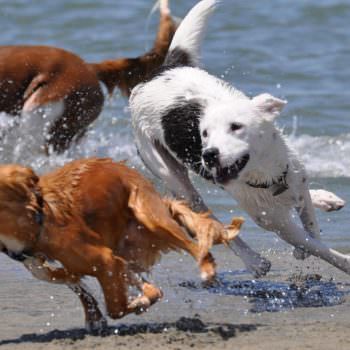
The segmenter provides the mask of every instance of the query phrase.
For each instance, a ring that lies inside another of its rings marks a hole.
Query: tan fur
[[[110,94],[117,86],[125,96],[129,96],[131,89],[140,82],[149,78],[150,74],[162,64],[175,31],[176,26],[169,13],[163,9],[161,13],[158,33],[153,48],[145,54],[135,58],[125,58],[94,63],[88,63],[75,54],[59,48],[43,46],[6,46],[0,47],[0,110],[13,115],[20,114],[21,111],[30,112],[51,103],[64,101],[64,109],[62,114],[50,127],[49,134],[50,138],[45,146],[52,146],[55,151],[60,152],[68,148],[74,137],[78,138],[82,136],[89,124],[93,122],[99,115],[103,106],[104,98],[99,81],[105,84]]]
[[[161,198],[154,189],[152,184],[136,171],[121,163],[116,163],[109,159],[98,159],[92,158],[72,162],[57,170],[38,178],[31,169],[15,165],[0,165],[0,233],[8,238],[22,243],[24,251],[30,252],[30,256],[24,263],[37,278],[56,283],[67,283],[79,295],[85,311],[87,322],[91,324],[101,319],[102,315],[98,309],[96,301],[80,285],[81,278],[86,275],[96,277],[100,284],[104,293],[108,315],[113,318],[119,318],[129,313],[139,313],[145,310],[162,296],[161,290],[136,276],[140,273],[147,272],[159,259],[161,254],[173,250],[185,250],[198,262],[202,276],[209,280],[215,276],[215,262],[209,252],[212,244],[225,242],[235,237],[242,222],[235,227],[229,227],[227,232],[223,226],[204,214],[195,214],[184,203]],[[133,285],[143,293],[140,297],[128,302],[128,285]],[[54,260],[60,262],[63,267],[59,269],[50,268],[46,260]],[[188,236],[181,226],[198,238],[199,244]],[[41,210],[43,214],[43,224],[34,220]],[[0,247],[10,249],[3,240]]]

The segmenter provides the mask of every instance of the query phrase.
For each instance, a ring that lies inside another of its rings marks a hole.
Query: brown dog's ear
[[[38,206],[38,200],[36,192],[38,192],[38,183],[39,179],[38,177],[31,168],[21,166],[17,165],[5,165],[0,167],[0,201],[5,201],[20,202],[34,208]]]

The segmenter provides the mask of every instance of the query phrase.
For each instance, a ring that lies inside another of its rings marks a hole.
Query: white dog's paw
[[[337,196],[333,193],[325,190],[320,189],[318,190],[310,190],[310,193],[313,205],[318,208],[326,212],[339,210],[344,207],[346,203],[344,200]]]
[[[311,254],[307,251],[302,248],[298,247],[296,247],[295,249],[294,247],[293,255],[295,259],[300,260],[304,260],[310,256]]]
[[[246,263],[246,266],[249,270],[254,276],[255,278],[259,278],[266,275],[270,270],[271,266],[271,262],[267,259],[260,256],[256,256],[248,263]]]
[[[86,331],[89,333],[100,335],[101,335],[107,330],[108,326],[107,320],[103,317],[98,320],[87,320],[85,326]]]

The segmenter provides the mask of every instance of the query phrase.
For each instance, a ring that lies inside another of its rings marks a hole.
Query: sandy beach
[[[155,268],[150,278],[164,291],[164,298],[143,315],[126,317],[119,321],[109,320],[110,329],[102,336],[92,336],[85,333],[83,311],[77,297],[67,287],[38,282],[19,264],[0,254],[0,350],[143,349],[184,349],[297,350],[301,349],[350,350],[350,276],[313,257],[299,263],[292,257],[291,248],[279,242],[274,234],[265,233],[248,218],[246,213],[239,210],[230,196],[207,182],[195,178],[195,185],[219,219],[228,224],[234,215],[243,217],[247,220],[242,230],[242,237],[254,248],[273,261],[272,270],[265,278],[254,281],[241,262],[231,251],[219,246],[213,250],[218,263],[218,284],[210,288],[202,288],[194,261],[188,257],[170,253]],[[288,101],[288,106],[277,122],[287,136],[288,141],[300,155],[311,178],[311,188],[323,188],[336,193],[349,202],[342,210],[331,213],[317,213],[324,243],[344,253],[350,254],[349,218],[350,178],[349,84],[350,78],[349,49],[350,2],[345,0],[289,1],[228,0],[223,2],[211,21],[203,46],[203,65],[207,71],[221,78],[251,96],[266,92]],[[152,45],[158,22],[157,10],[153,16],[147,30],[146,20],[154,1],[67,0],[48,1],[1,0],[1,45],[52,45],[70,50],[91,63],[119,57],[135,57]],[[6,144],[8,153],[0,151],[0,163],[16,162],[32,166],[39,174],[73,159],[93,156],[110,157],[116,160],[125,160],[156,181],[144,168],[136,150],[127,101],[116,91],[113,98],[107,98],[101,115],[78,145],[71,147],[67,154],[49,157],[23,157],[11,143]],[[174,16],[183,17],[198,0],[169,0]],[[88,280],[89,287],[102,299],[94,281]],[[0,125],[9,116],[0,112]],[[157,182],[158,188],[164,193],[165,186]]]
[[[303,263],[294,261],[289,250],[269,257],[273,262],[273,268],[268,277],[255,281],[242,268],[240,261],[222,247],[215,250],[220,266],[218,280],[218,284],[210,288],[202,288],[190,258],[174,254],[167,256],[155,270],[152,277],[162,287],[165,294],[164,299],[142,316],[128,316],[119,322],[110,320],[106,334],[99,336],[88,335],[83,328],[83,317],[81,308],[74,295],[64,287],[46,284],[34,280],[17,266],[14,275],[22,273],[23,278],[16,280],[14,276],[1,283],[0,290],[2,306],[2,325],[0,329],[0,349],[7,349],[140,349],[189,349],[193,348],[214,349],[350,349],[350,283],[346,275],[312,257]],[[13,270],[13,263],[1,258],[3,264]],[[180,277],[192,275],[193,279],[185,280]],[[178,271],[171,271],[176,262]],[[90,288],[96,287],[89,281]],[[238,268],[231,271],[232,266]]]

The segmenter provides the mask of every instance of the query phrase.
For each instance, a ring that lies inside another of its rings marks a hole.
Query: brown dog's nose
[[[202,157],[206,166],[209,168],[212,168],[218,165],[219,165],[219,149],[215,147],[214,147],[206,149],[202,154]]]

